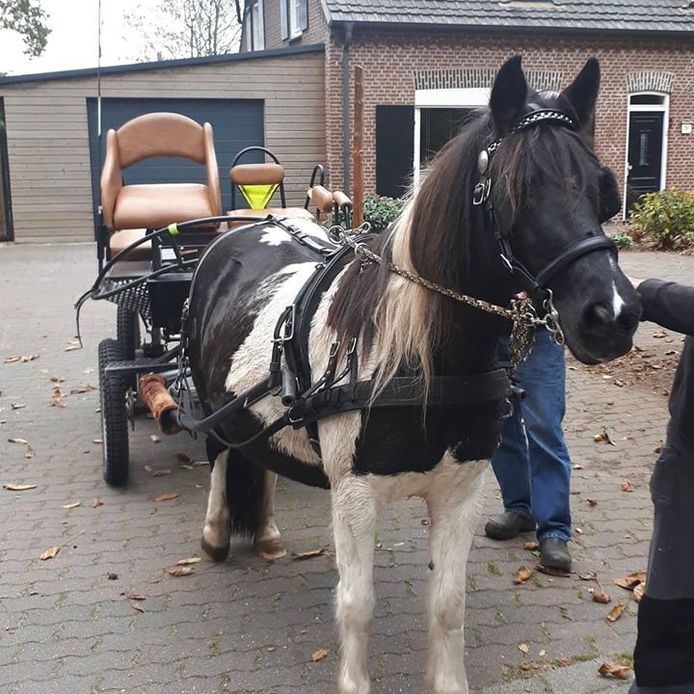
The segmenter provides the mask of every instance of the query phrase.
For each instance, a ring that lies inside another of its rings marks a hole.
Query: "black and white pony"
[[[337,568],[337,613],[342,645],[337,688],[341,694],[370,692],[367,664],[367,630],[374,610],[373,561],[376,518],[385,504],[406,497],[422,497],[430,515],[431,564],[430,631],[427,682],[429,692],[450,694],[468,692],[463,657],[466,562],[481,503],[484,474],[499,438],[506,401],[502,398],[473,405],[388,407],[342,413],[318,421],[320,458],[304,429],[285,428],[238,451],[208,443],[212,466],[211,487],[202,541],[204,549],[217,561],[227,556],[231,533],[251,535],[261,556],[273,560],[285,554],[272,506],[277,473],[330,489]],[[371,248],[399,267],[458,292],[502,304],[523,287],[518,275],[509,273],[500,257],[498,236],[509,239],[515,259],[535,275],[584,239],[604,236],[600,224],[620,209],[614,176],[600,165],[592,150],[595,105],[599,84],[599,62],[590,59],[574,82],[561,94],[529,91],[518,56],[502,66],[493,86],[489,105],[437,157],[391,229],[370,243]],[[481,373],[496,368],[497,341],[509,325],[503,320],[461,304],[373,264],[364,265],[353,257],[323,294],[311,322],[309,349],[312,374],[323,374],[332,344],[358,338],[360,380],[376,379],[377,388],[403,373],[421,378],[424,393],[434,377]],[[195,385],[206,410],[210,412],[267,377],[276,321],[314,271],[317,255],[274,224],[268,223],[232,231],[212,244],[198,266],[190,306],[190,358]],[[635,292],[619,268],[613,252],[605,247],[573,257],[549,281],[569,349],[584,363],[599,363],[629,351],[640,312]],[[245,441],[285,412],[279,398],[267,396],[221,427],[226,441]],[[482,208],[472,204],[480,153],[501,137],[488,165],[496,229],[491,229]],[[549,109],[566,114],[575,127],[563,127],[561,122],[542,122],[519,130],[515,127],[528,113]],[[325,239],[325,231],[310,222],[294,221],[305,232]]]

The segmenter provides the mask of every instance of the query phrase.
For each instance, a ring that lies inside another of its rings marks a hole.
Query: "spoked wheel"
[[[109,485],[121,486],[126,483],[128,475],[129,454],[128,423],[126,400],[128,385],[125,378],[116,374],[107,373],[105,370],[108,363],[124,360],[122,348],[117,340],[105,339],[99,344],[98,352],[100,383],[103,452],[103,478]]]

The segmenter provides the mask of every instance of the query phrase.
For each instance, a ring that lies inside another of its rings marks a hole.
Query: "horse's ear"
[[[596,58],[590,58],[572,83],[561,94],[570,104],[578,121],[578,131],[591,141],[594,135],[595,125],[595,107],[600,84],[600,64]]]
[[[526,80],[521,65],[521,56],[517,55],[508,60],[500,69],[495,79],[490,98],[490,108],[495,126],[499,134],[504,134],[519,119],[526,101],[528,89]]]

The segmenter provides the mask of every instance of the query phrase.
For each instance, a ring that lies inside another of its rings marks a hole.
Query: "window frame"
[[[308,30],[308,0],[280,0],[280,13],[281,35],[281,40],[291,42],[302,36],[304,32]]]
[[[249,52],[265,50],[265,35],[264,12],[263,0],[257,0],[248,6],[244,20],[245,22],[245,31],[244,35],[245,45],[245,49]]]

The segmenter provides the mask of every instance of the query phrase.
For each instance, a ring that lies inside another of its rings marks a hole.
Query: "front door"
[[[647,112],[631,112],[629,118],[628,170],[627,185],[627,208],[631,207],[642,194],[661,190],[664,112]]]

